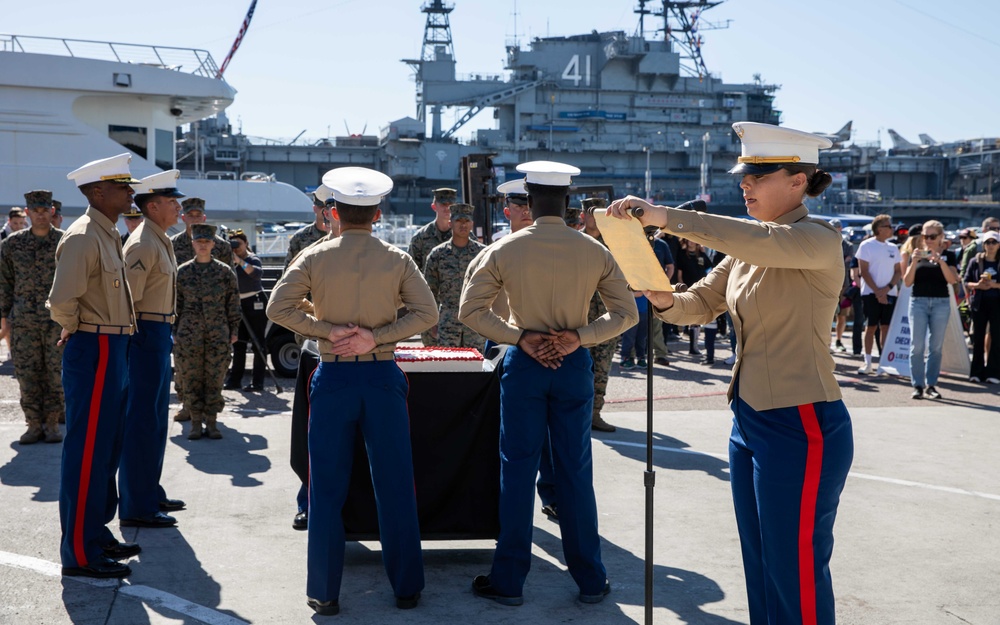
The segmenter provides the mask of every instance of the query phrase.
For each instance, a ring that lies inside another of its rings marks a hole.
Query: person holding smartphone
[[[1000,282],[996,279],[1000,270],[1000,233],[993,231],[985,231],[983,238],[983,252],[975,255],[969,262],[963,277],[967,292],[971,294],[973,353],[969,381],[996,384],[1000,383]],[[987,355],[986,343],[988,337],[992,337]]]
[[[913,258],[904,275],[904,285],[913,288],[908,310],[911,327],[911,337],[909,357],[913,399],[938,399],[942,396],[936,389],[941,363],[944,338],[951,310],[950,292],[949,285],[957,283],[959,279],[951,256],[944,253],[948,243],[944,236],[944,226],[940,221],[932,220],[923,224],[921,245],[914,250]]]

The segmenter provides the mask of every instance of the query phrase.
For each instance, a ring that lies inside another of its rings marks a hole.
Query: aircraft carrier
[[[701,56],[702,32],[718,27],[705,15],[721,1],[638,1],[636,31],[594,32],[566,37],[540,37],[507,46],[504,72],[459,75],[449,16],[457,7],[440,0],[428,0],[421,9],[425,21],[421,57],[402,60],[414,71],[416,108],[414,114],[389,122],[375,135],[348,135],[306,143],[255,142],[233,130],[223,114],[194,124],[178,147],[178,165],[227,177],[260,171],[309,192],[326,170],[354,164],[379,169],[393,178],[395,185],[387,213],[412,214],[417,222],[430,220],[431,188],[450,186],[469,191],[469,167],[478,167],[478,190],[465,200],[484,204],[495,185],[516,174],[516,163],[539,159],[563,161],[581,168],[578,185],[609,190],[619,197],[631,193],[671,205],[702,196],[715,213],[741,215],[746,213],[737,184],[726,172],[739,154],[740,144],[730,125],[740,120],[780,124],[781,112],[775,108],[776,85],[764,83],[757,74],[747,83],[728,83],[708,70]],[[993,156],[1000,148],[997,138],[938,145],[930,141],[917,146],[893,135],[894,149],[883,150],[876,144],[850,144],[851,122],[832,136],[834,147],[821,153],[821,167],[834,174],[835,185],[810,207],[828,214],[888,212],[900,220],[939,218],[950,227],[972,225],[998,210],[995,200],[1000,178],[994,175]],[[496,127],[478,130],[473,138],[459,142],[458,132],[477,115],[492,114]],[[443,114],[450,109],[461,113],[451,128],[442,126]],[[180,155],[200,154],[198,165]]]

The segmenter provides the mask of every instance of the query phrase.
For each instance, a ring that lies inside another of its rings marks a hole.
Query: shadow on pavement
[[[240,487],[249,487],[258,486],[263,483],[253,475],[265,473],[271,468],[271,461],[266,456],[254,453],[268,448],[268,441],[264,436],[253,434],[244,434],[227,426],[225,421],[219,419],[218,426],[224,437],[220,440],[212,440],[204,436],[200,439],[192,441],[187,439],[187,434],[190,430],[190,423],[185,424],[182,433],[171,437],[171,443],[185,450],[188,463],[197,470],[208,474],[232,476],[232,485]]]
[[[63,578],[63,603],[67,613],[75,625],[126,623],[130,625],[148,625],[159,620],[150,618],[147,609],[177,622],[194,625],[206,623],[205,614],[198,619],[179,611],[194,608],[207,609],[247,622],[251,620],[229,610],[220,610],[221,586],[204,569],[190,545],[177,528],[160,529],[127,529],[123,532],[125,540],[138,542],[143,546],[143,553],[127,562],[134,572],[127,580],[111,587],[99,586],[69,578]]]
[[[653,607],[666,609],[676,614],[687,625],[745,625],[745,621],[736,621],[704,611],[704,606],[721,601],[726,597],[722,589],[714,580],[696,572],[667,566],[653,564]],[[642,559],[604,539],[601,544],[603,561],[607,569],[612,591],[604,603],[632,605],[641,607],[645,605],[645,564]],[[533,543],[564,563],[560,537],[535,526]],[[533,565],[539,561],[535,558]]]
[[[730,480],[728,461],[696,452],[682,453],[654,449],[653,456],[654,466],[667,470],[701,471],[710,476],[726,482]],[[617,431],[612,434],[594,435],[594,441],[600,441],[624,457],[645,463],[646,459],[646,433],[617,425]],[[653,432],[653,445],[683,451],[690,446],[683,441],[669,436]]]
[[[0,470],[0,484],[17,487],[33,487],[37,490],[32,496],[32,500],[44,502],[58,501],[61,466],[62,445],[41,442],[30,445],[20,445],[16,440],[9,445],[15,454]]]

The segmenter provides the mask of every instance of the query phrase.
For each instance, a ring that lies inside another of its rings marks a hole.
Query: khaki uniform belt
[[[139,312],[137,315],[137,319],[141,320],[161,322],[164,323],[173,324],[175,320],[175,315],[171,314],[161,314],[155,313]]]
[[[110,335],[129,335],[133,334],[134,330],[131,326],[101,325],[97,325],[86,323],[79,323],[77,330],[79,331],[91,333]]]
[[[357,356],[338,356],[324,353],[321,357],[322,362],[352,363],[357,362],[363,362],[386,361],[394,360],[394,353],[390,352],[378,352],[374,353],[370,353]]]

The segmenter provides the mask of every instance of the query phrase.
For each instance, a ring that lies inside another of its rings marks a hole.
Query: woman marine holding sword
[[[833,528],[840,497],[853,457],[852,425],[834,374],[834,363],[829,351],[830,312],[836,306],[845,275],[840,235],[823,220],[811,218],[802,201],[805,195],[817,196],[831,183],[831,176],[818,168],[818,150],[832,145],[827,139],[808,133],[765,124],[742,122],[732,125],[742,142],[742,155],[731,173],[743,176],[740,184],[749,214],[756,222],[659,206],[631,196],[611,203],[607,215],[630,220],[633,209],[643,209],[639,221],[726,253],[728,257],[707,276],[683,293],[645,292],[660,319],[679,325],[705,324],[729,310],[739,344],[728,398],[735,417],[730,440],[731,484],[744,564],[751,624],[833,625],[836,616],[829,565],[833,547]]]

